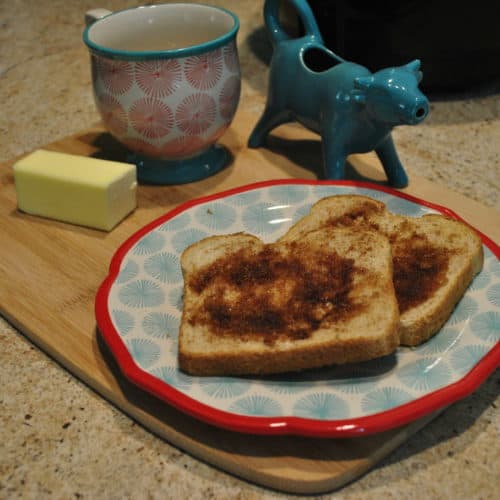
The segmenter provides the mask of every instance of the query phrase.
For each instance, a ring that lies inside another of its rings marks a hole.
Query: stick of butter
[[[13,167],[18,209],[30,214],[109,231],[119,223],[122,219],[136,208],[136,195],[137,185],[135,165],[44,150],[37,150],[16,162]]]

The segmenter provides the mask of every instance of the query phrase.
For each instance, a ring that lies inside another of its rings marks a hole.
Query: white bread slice
[[[362,361],[393,353],[399,344],[398,328],[399,314],[392,279],[392,260],[389,241],[378,232],[354,230],[350,228],[327,228],[310,232],[298,241],[265,244],[257,237],[243,233],[209,237],[188,247],[182,254],[181,263],[184,279],[184,304],[179,337],[179,365],[182,370],[193,375],[222,375],[267,374],[301,370],[335,364]]]
[[[346,227],[369,228],[380,232],[390,239],[393,255],[394,283],[400,311],[400,336],[402,345],[415,346],[427,340],[437,332],[447,320],[476,274],[483,268],[483,250],[481,240],[477,233],[466,224],[442,215],[431,214],[420,217],[409,217],[391,213],[382,202],[361,195],[338,195],[321,199],[313,206],[308,214],[300,220],[282,237],[280,241],[299,241],[310,231],[325,227]]]

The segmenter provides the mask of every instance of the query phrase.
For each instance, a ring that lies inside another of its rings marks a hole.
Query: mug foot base
[[[165,160],[152,158],[133,153],[127,159],[128,162],[133,163],[137,166],[137,178],[139,183],[144,184],[166,185],[181,184],[197,181],[211,176],[218,172],[228,164],[229,153],[223,145],[215,144],[200,155],[185,159],[173,160]]]

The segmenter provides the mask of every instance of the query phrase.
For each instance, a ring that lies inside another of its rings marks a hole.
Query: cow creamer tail
[[[265,23],[271,38],[273,45],[290,39],[290,37],[283,28],[280,22],[279,15],[280,5],[283,0],[266,0],[264,7],[264,15]],[[323,44],[322,36],[312,11],[308,3],[304,0],[288,0],[288,3],[292,5],[296,10],[304,28],[305,36],[312,38],[318,43]]]

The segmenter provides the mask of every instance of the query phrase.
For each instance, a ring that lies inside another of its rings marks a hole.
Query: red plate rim
[[[245,185],[187,201],[146,225],[130,236],[117,250],[111,260],[108,274],[97,291],[95,302],[95,312],[98,330],[115,358],[122,373],[132,383],[183,412],[202,421],[224,429],[248,434],[282,435],[286,434],[313,437],[345,437],[364,436],[389,430],[404,425],[447,406],[467,396],[476,390],[500,364],[500,341],[468,372],[458,381],[409,402],[385,411],[362,417],[339,420],[318,420],[291,416],[265,417],[239,415],[214,408],[188,396],[138,367],[113,325],[107,306],[110,290],[118,274],[123,259],[131,247],[147,233],[187,209],[206,202],[251,190],[271,186],[293,184],[350,186],[382,191],[427,207],[472,226],[450,209],[399,191],[367,182],[346,180],[328,181],[297,179],[279,179],[259,182]],[[500,247],[484,234],[473,228],[496,257],[500,259]]]

